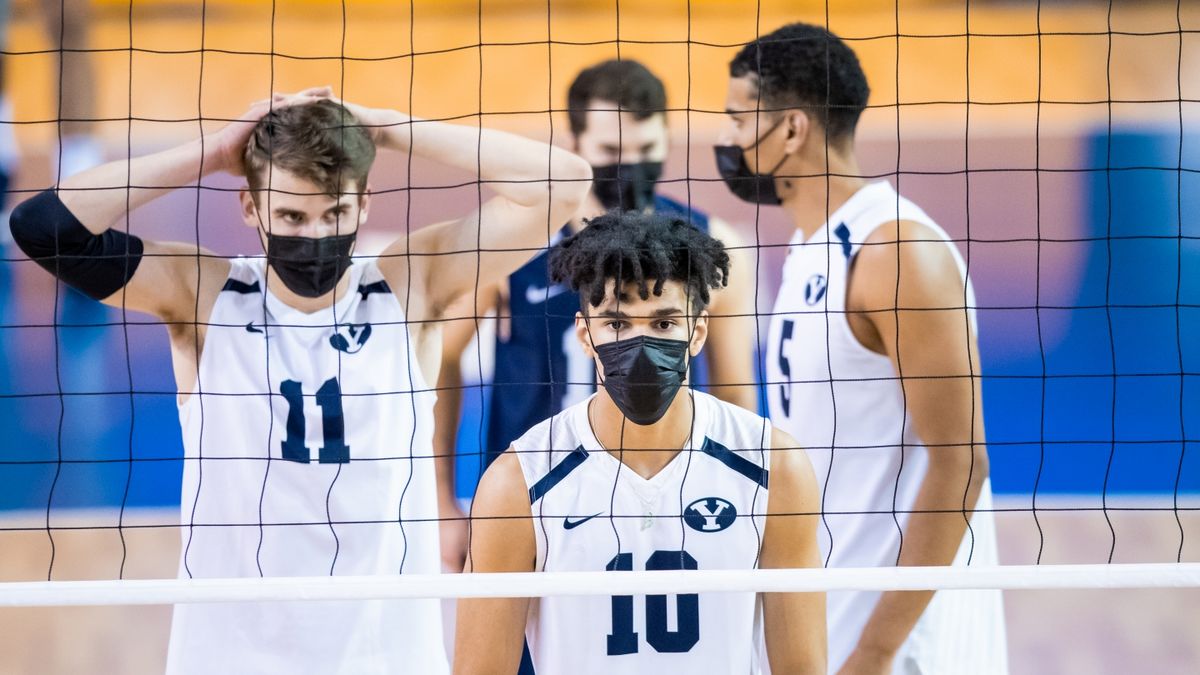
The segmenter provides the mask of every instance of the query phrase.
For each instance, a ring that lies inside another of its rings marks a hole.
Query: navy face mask
[[[351,263],[350,253],[356,240],[356,233],[317,238],[275,235],[268,232],[266,251],[268,263],[288,289],[303,297],[310,298],[320,297],[333,290]]]
[[[752,171],[746,162],[745,153],[755,148],[787,118],[782,117],[746,149],[736,145],[713,146],[718,171],[727,186],[734,195],[747,202],[768,205],[780,205],[782,201],[777,194],[774,174],[787,158],[785,154],[771,171],[765,174],[759,174]]]
[[[642,162],[629,164],[617,164],[593,167],[593,193],[604,208],[608,210],[616,209],[642,211],[653,205],[655,185],[662,175],[663,162]]]
[[[646,336],[645,335],[594,346],[603,368],[603,385],[616,406],[632,422],[639,425],[651,425],[663,417],[673,401],[686,375],[689,342]]]

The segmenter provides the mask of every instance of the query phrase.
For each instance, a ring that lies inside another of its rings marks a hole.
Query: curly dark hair
[[[860,116],[867,104],[870,91],[866,77],[855,53],[837,36],[822,27],[803,23],[793,23],[784,26],[745,45],[730,63],[730,76],[736,78],[752,75],[756,77],[763,109],[802,108],[820,122],[831,141],[842,141],[852,136]]]
[[[327,194],[336,198],[348,182],[352,182],[359,193],[365,190],[368,175],[375,158],[376,148],[368,132],[346,108],[332,101],[321,100],[315,102],[276,109],[264,116],[256,125],[245,148],[243,160],[247,181],[256,201],[258,191],[265,187],[267,165],[287,171],[318,186]]]
[[[636,283],[642,300],[648,299],[650,294],[661,295],[665,280],[683,283],[696,315],[710,303],[710,289],[718,289],[728,284],[730,258],[722,243],[681,218],[663,214],[614,210],[585,222],[586,228],[560,242],[550,253],[549,268],[552,281],[564,283],[580,295],[582,309],[586,315],[589,305],[596,307],[601,305],[611,282]]]
[[[632,112],[637,120],[641,121],[655,114],[666,112],[666,93],[662,81],[638,61],[626,59],[614,60],[602,62],[581,71],[572,83],[568,92],[568,115],[572,134],[577,136],[586,130],[587,111],[596,99],[616,103],[620,110]]]

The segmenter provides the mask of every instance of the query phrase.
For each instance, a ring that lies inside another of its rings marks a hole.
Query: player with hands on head
[[[828,567],[997,565],[996,537],[985,440],[974,296],[960,251],[931,217],[884,181],[865,181],[855,158],[855,129],[870,95],[866,77],[851,47],[822,27],[795,22],[745,45],[731,61],[727,100],[728,123],[716,153],[717,167],[733,193],[746,201],[782,208],[795,226],[767,336],[767,386],[771,421],[797,438],[810,454],[823,491],[821,551]],[[967,673],[997,675],[1007,672],[1004,620],[999,590],[927,592],[830,592],[828,602],[831,670],[846,675],[898,673]]]
[[[677,217],[631,211],[601,215],[553,248],[549,263],[553,281],[566,284],[582,298],[574,320],[577,346],[594,366],[600,386],[594,394],[533,427],[494,462],[482,478],[472,507],[467,572],[596,571],[786,568],[819,567],[816,532],[820,494],[806,453],[787,435],[756,414],[687,386],[688,363],[702,352],[709,333],[708,303],[729,275],[729,258],[721,243]],[[536,672],[581,674],[758,673],[764,647],[772,672],[816,675],[825,673],[824,594],[717,593],[681,595],[545,597],[538,599],[466,599],[459,602],[454,671],[462,675],[511,674],[517,671],[525,636]]]
[[[431,444],[441,312],[456,297],[512,273],[582,201],[590,181],[589,165],[565,150],[498,131],[421,120],[397,111],[341,103],[323,86],[262,101],[219,131],[162,152],[103,165],[68,178],[17,207],[12,218],[13,237],[31,258],[63,281],[109,305],[153,314],[165,323],[170,341],[184,444],[181,576],[201,578],[439,573],[438,489]],[[187,604],[175,608],[167,669],[168,673],[336,673],[447,672],[438,600],[376,601]],[[378,259],[354,260],[354,243],[371,207],[369,176],[377,147],[406,152],[476,175],[496,193],[475,210],[397,238]],[[225,258],[191,243],[147,241],[113,226],[153,198],[220,170],[245,177],[247,185],[239,194],[242,218],[258,235],[266,256]]]

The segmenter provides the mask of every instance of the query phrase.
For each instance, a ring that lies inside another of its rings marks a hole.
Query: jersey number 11
[[[316,392],[316,402],[321,411],[323,443],[319,450],[319,463],[349,463],[349,446],[345,445],[344,422],[340,386],[336,378],[329,378]],[[308,464],[311,459],[311,452],[305,444],[306,430],[306,418],[304,412],[304,396],[301,383],[293,380],[285,380],[280,385],[280,393],[288,404],[285,439],[281,442],[283,459]]]

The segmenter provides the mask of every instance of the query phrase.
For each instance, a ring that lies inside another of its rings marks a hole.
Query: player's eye
[[[660,330],[664,331],[668,331],[674,328],[677,323],[673,320],[660,320],[657,325]]]
[[[284,220],[290,224],[297,224],[302,223],[304,218],[302,214],[293,212],[294,213],[288,213],[284,215]]]
[[[610,320],[605,325],[611,330],[616,331],[625,330],[628,326],[626,321],[620,320]]]

